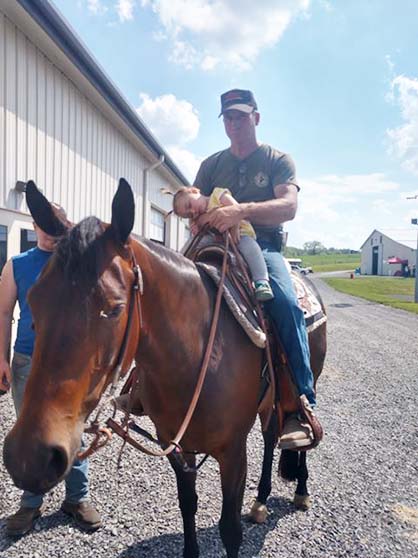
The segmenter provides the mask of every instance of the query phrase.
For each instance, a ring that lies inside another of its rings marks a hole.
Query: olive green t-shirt
[[[194,182],[195,186],[199,188],[204,195],[210,195],[215,187],[229,188],[233,197],[240,203],[265,201],[275,198],[274,187],[280,184],[293,184],[299,189],[296,179],[295,166],[290,156],[265,144],[261,145],[245,159],[239,159],[228,149],[218,152],[203,161]],[[266,229],[257,224],[257,229]]]

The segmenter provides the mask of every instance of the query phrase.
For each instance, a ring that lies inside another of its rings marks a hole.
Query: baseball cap
[[[248,90],[234,89],[226,92],[221,95],[221,113],[218,115],[220,116],[228,110],[237,110],[249,114],[258,108],[254,96],[252,92]]]

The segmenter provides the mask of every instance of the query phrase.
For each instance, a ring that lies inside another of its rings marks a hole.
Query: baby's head
[[[173,212],[180,217],[193,219],[206,212],[208,203],[206,196],[202,195],[199,189],[195,187],[182,187],[175,193],[173,200]]]

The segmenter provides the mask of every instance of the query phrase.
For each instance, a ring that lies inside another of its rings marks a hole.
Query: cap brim
[[[232,110],[237,110],[244,113],[249,114],[256,110],[255,107],[250,106],[246,104],[235,104],[230,106],[229,106],[222,111],[219,115],[219,117],[223,115],[226,112]]]

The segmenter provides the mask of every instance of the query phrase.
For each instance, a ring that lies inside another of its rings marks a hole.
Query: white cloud
[[[403,122],[399,127],[387,130],[387,135],[390,141],[389,152],[399,158],[402,162],[402,166],[413,174],[418,175],[418,78],[412,78],[400,75],[392,79],[391,86],[390,99],[399,106]]]
[[[286,229],[290,231],[288,245],[302,247],[306,241],[318,240],[328,247],[358,249],[373,229],[398,228],[405,225],[405,216],[407,209],[407,203],[404,196],[400,195],[400,185],[390,180],[382,173],[376,173],[352,175],[327,175],[312,179],[300,179],[301,191],[299,197],[299,209],[295,220],[286,224]]]
[[[187,179],[191,182],[193,182],[203,158],[198,157],[193,153],[189,150],[178,146],[170,145],[172,146],[168,146],[167,150],[176,165],[183,173]]]
[[[133,0],[119,0],[115,6],[117,12],[119,17],[120,22],[125,22],[126,21],[133,20],[133,13],[135,1]]]
[[[251,0],[141,0],[142,7],[150,7],[157,15],[164,31],[174,44],[174,51],[170,57],[171,61],[189,68],[199,65],[205,71],[211,70],[221,63],[241,70],[251,68],[261,51],[275,45],[280,39],[286,29],[294,18],[307,12],[311,0],[264,0],[258,3]]]
[[[162,95],[153,99],[145,93],[141,93],[140,98],[142,102],[137,111],[140,116],[145,122],[160,141],[164,144],[175,145],[183,145],[191,141],[196,138],[198,133],[200,124],[197,111],[190,102],[178,99],[172,94]]]
[[[97,15],[103,14],[107,11],[107,7],[103,5],[102,1],[100,0],[87,0],[87,5],[88,9],[92,14]]]
[[[194,179],[201,161],[200,159],[184,146],[195,139],[198,135],[200,124],[198,113],[190,102],[178,99],[172,94],[165,94],[153,99],[145,93],[140,93],[141,105],[136,109],[139,115],[157,138],[163,145],[175,163],[190,181]]]

